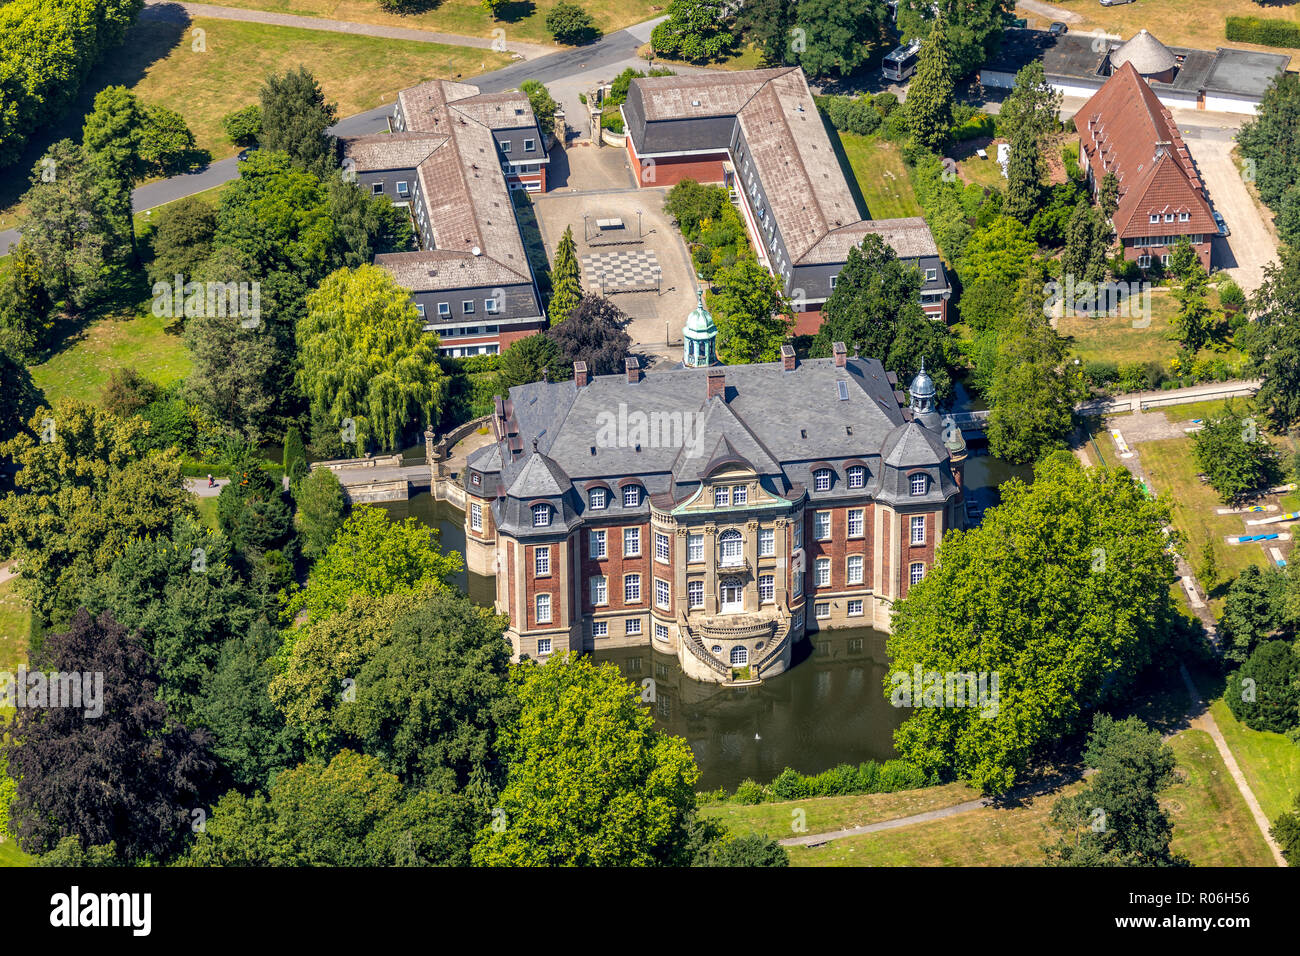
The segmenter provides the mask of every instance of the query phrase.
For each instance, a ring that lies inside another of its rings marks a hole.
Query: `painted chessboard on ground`
[[[659,290],[663,273],[654,250],[636,250],[587,254],[580,257],[584,288],[600,288],[604,294],[624,292]]]

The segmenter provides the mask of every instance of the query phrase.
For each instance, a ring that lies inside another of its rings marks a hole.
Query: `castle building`
[[[963,520],[960,436],[944,444],[931,376],[920,370],[906,399],[877,359],[849,356],[842,342],[833,344],[833,358],[798,361],[790,345],[774,363],[717,367],[713,321],[701,302],[687,322],[682,366],[646,374],[632,357],[621,375],[590,376],[584,362],[576,363],[572,381],[519,385],[497,401],[491,424],[496,441],[471,455],[465,468],[467,561],[472,571],[496,576],[496,608],[510,618],[507,634],[517,658],[628,645],[647,645],[677,656],[685,673],[696,680],[724,682],[764,679],[788,669],[793,645],[807,633],[826,628],[868,626],[888,630],[893,605],[932,568],[940,537]]]

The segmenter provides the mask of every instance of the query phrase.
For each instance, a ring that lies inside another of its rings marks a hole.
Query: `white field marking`
[[[1204,603],[1199,596],[1189,577],[1180,578],[1187,593],[1192,607],[1197,608],[1203,607]]]
[[[1286,567],[1286,562],[1280,550],[1275,547],[1270,548],[1270,553],[1276,565],[1280,567]]]

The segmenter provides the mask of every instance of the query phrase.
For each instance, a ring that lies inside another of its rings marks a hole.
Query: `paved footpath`
[[[184,3],[173,0],[145,0],[146,6],[141,17],[172,22],[188,23],[191,16],[259,23],[306,29],[475,48],[489,50],[501,48],[496,39],[435,32],[425,30],[287,14],[198,3]],[[534,59],[554,53],[559,48],[510,40],[508,28],[503,27],[505,50],[517,53],[525,59]]]

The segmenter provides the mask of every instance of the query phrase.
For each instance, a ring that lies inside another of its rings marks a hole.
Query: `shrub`
[[[994,121],[992,116],[980,112],[964,121],[953,126],[950,133],[950,140],[960,141],[983,137],[992,137],[994,133]]]
[[[877,110],[883,117],[887,118],[892,114],[899,104],[897,96],[891,92],[886,91],[878,94],[873,97],[873,104]]]
[[[570,45],[583,45],[591,43],[600,38],[601,34],[590,14],[579,5],[559,0],[546,16],[545,25],[548,31],[557,42]]]
[[[746,779],[737,787],[735,798],[740,804],[753,805],[764,802],[766,798],[766,789],[755,781],[751,779]]]
[[[624,122],[621,114],[617,109],[604,111],[601,117],[601,128],[607,130],[612,133],[620,135],[624,133]]]
[[[1226,17],[1225,34],[1227,39],[1236,41],[1253,43],[1267,46],[1295,48],[1300,46],[1300,24],[1287,20],[1234,16]]]
[[[223,118],[222,123],[227,135],[233,143],[239,146],[249,146],[255,144],[262,130],[261,106],[257,104],[253,104],[228,114]]]
[[[901,110],[893,110],[886,118],[884,128],[886,137],[892,141],[903,141],[908,138],[910,131],[905,112]]]
[[[1235,280],[1229,277],[1222,281],[1218,287],[1220,302],[1224,308],[1239,310],[1244,306],[1246,299],[1244,292]]]
[[[801,799],[810,795],[808,783],[808,778],[787,766],[773,781],[770,787],[771,791],[780,799],[785,800]]]
[[[929,784],[926,776],[920,769],[901,759],[892,759],[887,761],[881,766],[878,778],[876,792],[895,792],[920,788]]]
[[[1083,374],[1086,382],[1090,385],[1098,387],[1104,387],[1119,380],[1119,370],[1117,362],[1090,360],[1083,363]]]
[[[854,101],[846,96],[837,95],[824,98],[823,108],[832,125],[836,130],[843,131],[848,128],[848,117]]]
[[[1225,691],[1225,701],[1236,718],[1254,730],[1284,733],[1300,724],[1300,687],[1296,684],[1300,675],[1300,659],[1286,641],[1271,641],[1258,646],[1241,669],[1229,675]]]

